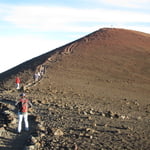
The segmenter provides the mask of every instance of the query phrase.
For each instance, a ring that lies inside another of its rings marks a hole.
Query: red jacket
[[[28,99],[24,98],[20,99],[21,108],[20,106],[19,111],[19,112],[26,113],[24,112],[28,112],[28,103],[29,103]]]
[[[20,83],[20,78],[18,76],[16,79],[16,83]]]

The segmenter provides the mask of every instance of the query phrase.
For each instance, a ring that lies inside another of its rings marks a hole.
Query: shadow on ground
[[[20,135],[16,132],[17,124],[17,120],[16,123],[16,124],[12,126],[11,123],[14,119],[16,119],[17,115],[17,111],[15,107],[15,101],[14,101],[7,99],[0,99],[0,113],[1,111],[0,118],[0,129],[1,127],[0,134],[0,140],[2,143],[0,147],[1,150],[24,150],[25,146],[28,144],[28,140],[31,135],[34,136],[36,135],[37,124],[35,120],[36,118],[33,114],[29,114],[28,119],[29,121],[30,131],[26,132],[25,130],[24,132],[24,123],[23,121],[22,128],[23,129]],[[9,114],[5,113],[8,112],[9,112]]]

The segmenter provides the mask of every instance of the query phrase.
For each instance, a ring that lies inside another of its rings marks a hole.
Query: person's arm
[[[19,102],[18,100],[15,104],[15,106],[17,106]]]
[[[32,107],[33,106],[31,102],[29,100],[28,102],[29,106]]]
[[[19,105],[20,101],[18,101],[15,103],[15,107],[18,109],[19,109]]]

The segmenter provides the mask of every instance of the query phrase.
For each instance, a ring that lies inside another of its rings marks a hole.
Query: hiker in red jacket
[[[20,89],[20,78],[18,77],[16,77],[16,89]]]
[[[29,130],[28,115],[28,107],[33,105],[31,103],[28,99],[27,100],[25,93],[23,93],[19,96],[22,98],[18,100],[20,101],[16,102],[15,106],[16,105],[18,109],[18,119],[19,117],[18,126],[18,133],[20,133],[22,129],[22,120],[24,119],[25,126],[25,130],[28,131]]]

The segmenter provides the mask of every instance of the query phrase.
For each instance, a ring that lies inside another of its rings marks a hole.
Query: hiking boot
[[[17,131],[17,134],[21,134],[22,133]]]
[[[29,128],[25,128],[25,131],[29,131]]]

